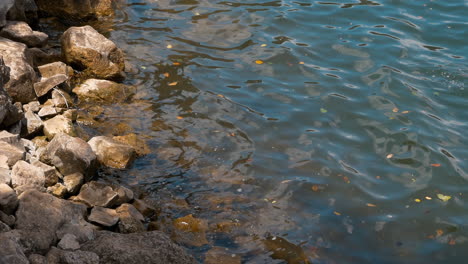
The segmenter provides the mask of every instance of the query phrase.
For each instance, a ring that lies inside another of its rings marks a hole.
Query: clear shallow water
[[[206,245],[195,246],[185,240],[187,246],[201,261],[212,246],[220,246],[242,258],[242,263],[318,263],[465,263],[467,254],[468,137],[467,92],[468,66],[467,1],[284,1],[127,0],[113,22],[100,28],[125,51],[133,68],[126,80],[138,86],[138,100],[132,104],[119,106],[107,119],[125,123],[146,137],[153,153],[140,159],[130,171],[119,175],[119,180],[137,188],[149,196],[161,199],[160,229],[170,229],[172,220],[190,214],[206,222]],[[219,223],[229,223],[233,228],[220,232]],[[451,196],[447,203],[438,199],[437,194]]]

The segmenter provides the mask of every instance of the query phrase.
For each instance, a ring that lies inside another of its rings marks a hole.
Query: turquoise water
[[[202,262],[205,253],[213,246],[225,247],[229,253],[241,257],[242,263],[442,263],[465,263],[468,256],[467,245],[468,144],[467,85],[468,74],[467,1],[327,1],[281,0],[220,1],[200,0],[127,0],[118,13],[112,26],[101,29],[125,51],[132,69],[127,82],[137,85],[139,92],[135,103],[119,107],[119,114],[108,118],[124,120],[148,140],[153,152],[138,161],[131,170],[120,175],[120,180],[161,201],[162,210],[158,221],[169,230],[172,219],[190,214],[205,221],[209,227],[206,231],[207,243],[201,246],[184,243]],[[211,228],[222,220],[236,225],[225,233]]]

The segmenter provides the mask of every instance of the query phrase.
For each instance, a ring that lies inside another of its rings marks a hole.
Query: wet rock
[[[75,19],[81,21],[85,19],[96,18],[103,16],[113,15],[113,7],[112,0],[70,0],[66,1],[62,0],[36,0],[37,5],[40,11],[49,15],[69,19]]]
[[[68,175],[64,176],[63,181],[66,188],[69,194],[73,195],[77,194],[84,182],[84,178],[83,174],[79,173],[75,173]]]
[[[0,3],[0,27],[2,27],[6,25],[6,16],[8,12],[13,6],[15,2],[15,0],[2,0]]]
[[[61,112],[61,110],[56,108],[52,105],[48,105],[43,107],[42,107],[40,111],[38,112],[38,116],[42,118],[48,118],[53,117],[57,115]]]
[[[11,184],[11,171],[9,169],[5,168],[0,168],[0,184],[7,184],[7,185]],[[8,164],[7,165],[8,167]]]
[[[7,214],[12,215],[15,211],[18,205],[18,200],[17,195],[13,189],[9,186],[5,184],[0,184],[0,210],[1,210]]]
[[[91,211],[91,213],[88,218],[89,221],[106,227],[111,227],[115,225],[119,221],[119,217],[114,209],[110,209],[97,206],[95,206]]]
[[[88,79],[82,84],[73,89],[73,91],[78,97],[82,102],[109,103],[115,103],[127,101],[129,99],[135,94],[135,89],[134,87],[121,84],[106,80],[92,79]]]
[[[101,263],[98,255],[92,252],[77,250],[73,251],[63,250],[57,249],[59,248],[52,247],[46,257],[48,264],[96,264]]]
[[[175,244],[164,234],[158,231],[127,234],[112,233],[105,231],[101,231],[97,239],[86,243],[80,247],[84,250],[95,252],[100,258],[101,263],[128,264],[138,264],[142,263],[149,264],[163,264],[167,263],[176,264],[181,264],[198,263],[179,246]]]
[[[144,201],[140,199],[135,199],[133,203],[131,204],[145,217],[150,217],[152,216],[156,213],[156,209],[153,207],[149,205]]]
[[[133,206],[130,204],[123,204],[117,208],[116,212],[120,220],[118,224],[119,232],[124,233],[129,233],[142,232],[146,230],[143,224],[144,218],[142,214]]]
[[[46,193],[42,193],[35,190],[27,190],[19,196],[19,205],[16,213],[17,219],[15,228],[20,231],[24,245],[30,253],[34,253],[45,254],[49,249],[51,245],[57,242],[56,230],[58,230],[67,223],[74,223],[80,225],[86,225],[86,221],[84,220],[87,210],[86,206],[73,203],[69,201],[60,199]]]
[[[281,237],[277,236],[272,236],[270,235],[263,239],[261,241],[266,249],[267,250],[272,252],[271,257],[274,259],[284,260],[288,263],[298,263],[310,264],[308,258],[303,250],[300,246],[296,245]]]
[[[13,188],[17,189],[21,186],[23,191],[28,188],[38,189],[36,190],[44,191],[45,177],[43,170],[39,168],[24,161],[18,161],[12,168],[11,176],[12,184]]]
[[[173,224],[175,229],[175,241],[188,245],[199,247],[209,243],[206,238],[207,225],[206,221],[196,218],[191,214],[186,216],[176,219]]]
[[[62,62],[58,61],[56,62],[55,62],[39,66],[38,69],[41,76],[41,77],[45,78],[49,78],[58,75],[64,75],[68,77],[69,78],[74,75],[73,74],[73,69],[69,66]]]
[[[39,47],[44,46],[47,42],[48,38],[47,34],[43,33],[44,32],[33,31],[27,23],[20,21],[8,21],[5,26],[0,32],[0,36],[19,42],[23,43],[30,47]]]
[[[205,258],[205,264],[217,264],[221,263],[226,264],[241,264],[241,257],[240,255],[232,254],[225,249],[220,247],[213,247],[206,253]]]
[[[133,200],[134,196],[133,191],[123,186],[120,186],[113,188],[118,195],[118,197],[115,204],[119,204],[118,205],[131,202]]]
[[[31,136],[32,136],[42,131],[43,127],[43,122],[39,116],[31,111],[27,111],[25,114],[26,124],[26,131],[24,131],[24,135],[28,137]]]
[[[51,142],[47,146],[41,154],[40,160],[45,163],[56,167],[62,175],[69,175],[78,172],[84,175],[86,180],[91,179],[95,174],[97,167],[97,158],[90,146],[84,141],[79,138],[72,137],[62,133],[55,136]]]
[[[55,196],[56,197],[60,198],[64,198],[68,193],[66,188],[63,184],[59,183],[58,183],[53,186],[47,188],[47,192]]]
[[[40,109],[40,103],[37,101],[32,101],[27,104],[23,105],[23,109],[25,113],[26,112],[30,111],[34,113],[37,113]]]
[[[61,39],[62,49],[62,54],[65,59],[66,63],[72,66],[84,71],[91,76],[106,79],[119,79],[123,77],[122,73],[124,69],[124,58],[123,53],[114,43],[103,36],[90,26],[85,26],[83,27],[72,27],[65,31]]]
[[[21,240],[18,233],[14,231],[10,231],[8,232],[0,233],[0,263],[11,264],[30,264],[24,253],[19,241]]]
[[[68,108],[72,106],[73,104],[73,100],[70,95],[66,92],[62,90],[58,89],[54,89],[52,92],[52,99],[53,104],[55,107],[64,108]]]
[[[5,85],[5,89],[11,98],[16,102],[27,103],[36,99],[36,95],[34,91],[33,84],[36,80],[36,73],[27,60],[26,53],[26,45],[21,43],[15,42],[5,38],[0,37],[0,53],[3,57],[6,66],[10,67],[10,76],[9,80]]]
[[[65,234],[61,239],[57,246],[58,248],[66,250],[76,250],[80,248],[80,245],[75,235],[71,234]]]
[[[128,168],[136,157],[136,153],[134,149],[129,145],[116,141],[111,138],[103,136],[97,136],[88,141],[89,144],[93,150],[95,152],[100,163],[106,166],[119,169],[123,169]]]
[[[68,81],[68,77],[66,75],[58,74],[60,75],[55,75],[51,77],[47,78],[41,78],[40,82],[34,83],[34,90],[37,96],[40,97],[45,95],[52,89],[61,85],[66,85],[66,81]]]
[[[60,51],[50,50],[48,50],[44,51],[43,49],[37,48],[30,48],[26,50],[27,57],[31,60],[30,62],[33,67],[38,67],[47,64],[62,60]]]
[[[96,236],[95,231],[95,226],[91,224],[85,224],[65,223],[62,227],[57,230],[56,234],[58,239],[62,239],[66,234],[71,234],[75,236],[77,241],[80,243],[84,243],[89,241],[95,239]]]
[[[28,258],[30,264],[49,264],[47,261],[46,257],[43,256],[38,254],[31,254]]]
[[[56,116],[43,122],[44,126],[43,131],[49,140],[53,139],[56,135],[62,133],[62,134],[66,134],[70,136],[76,136],[76,132],[73,124],[71,120],[66,118],[62,115],[58,115]]]
[[[143,156],[149,154],[151,151],[145,141],[137,136],[136,134],[132,133],[127,135],[121,136],[117,136],[113,137],[113,139],[122,143],[127,144],[133,147],[135,150],[138,156]]]
[[[70,110],[66,110],[63,114],[64,117],[72,121],[72,122],[76,122],[77,120],[78,113],[77,109],[68,109]]]
[[[87,183],[82,186],[79,194],[76,198],[77,201],[81,201],[85,203],[90,206],[110,207],[114,206],[118,198],[118,193],[113,190],[110,186],[100,183],[94,181],[90,181],[92,182]]]

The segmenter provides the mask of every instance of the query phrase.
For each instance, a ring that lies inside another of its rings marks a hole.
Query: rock
[[[2,222],[1,220],[0,222],[0,233],[2,233],[10,231],[11,229],[7,224]]]
[[[31,140],[35,145],[37,148],[37,149],[41,147],[46,147],[48,145],[47,138],[48,137],[42,136],[37,136]]]
[[[92,252],[78,250],[74,251],[62,250],[54,247],[53,246],[47,255],[47,263],[50,264],[96,264],[100,263],[98,255]]]
[[[110,186],[100,183],[94,181],[90,181],[92,182],[87,183],[82,186],[79,194],[76,198],[77,201],[81,201],[92,207],[93,206],[107,207],[111,207],[115,205],[118,198],[118,194]]]
[[[149,154],[151,151],[145,141],[140,138],[139,138],[136,134],[132,133],[124,136],[117,136],[113,137],[113,139],[122,143],[127,144],[133,147],[135,150],[138,156],[143,156]]]
[[[80,248],[80,245],[75,235],[71,234],[65,234],[61,239],[57,246],[58,248],[66,250],[76,250]]]
[[[130,204],[123,204],[117,208],[116,212],[120,220],[118,224],[119,232],[122,233],[129,233],[142,232],[146,230],[143,224],[144,220],[144,216],[133,206]]]
[[[8,157],[4,155],[0,155],[0,168],[7,169],[7,170],[9,169],[8,162]]]
[[[156,213],[156,209],[149,205],[144,201],[139,199],[135,199],[133,203],[133,205],[142,215],[146,217],[150,217],[154,215]]]
[[[78,112],[77,109],[68,109],[70,110],[66,110],[63,114],[64,117],[72,121],[72,122],[76,122],[78,114],[76,113]]]
[[[66,188],[69,194],[73,195],[77,194],[84,182],[84,178],[83,174],[77,172],[69,175],[64,176],[63,181]]]
[[[10,185],[11,183],[11,171],[8,169],[4,168],[0,168],[0,184],[5,184]],[[2,157],[1,155],[0,157]],[[8,167],[8,164],[7,165]]]
[[[22,187],[23,192],[27,188],[31,188],[43,191],[45,190],[44,186],[45,182],[45,176],[43,170],[39,168],[24,161],[19,161],[13,166],[11,174],[12,184],[13,188],[17,189],[18,187]]]
[[[123,77],[124,63],[124,58],[123,53],[114,43],[103,36],[90,26],[85,26],[81,27],[72,27],[65,31],[61,39],[62,49],[62,54],[65,59],[66,63],[72,66],[84,71],[91,76],[106,79],[120,79]]]
[[[95,174],[97,167],[97,159],[95,154],[89,145],[84,141],[78,138],[73,137],[62,133],[55,136],[51,142],[47,146],[41,155],[40,160],[45,163],[56,167],[62,175],[69,175],[78,172],[84,175],[86,180],[91,179]]]
[[[55,107],[64,108],[68,108],[72,106],[73,104],[73,100],[70,95],[66,92],[62,90],[58,89],[54,89],[52,92],[52,99],[51,99]]]
[[[117,193],[118,194],[118,198],[116,202],[116,204],[121,204],[128,203],[132,201],[134,197],[133,191],[123,186],[119,186],[114,188],[113,188]]]
[[[14,224],[16,220],[14,216],[12,215],[8,215],[2,211],[0,211],[0,221],[6,224],[11,227],[13,227]]]
[[[208,227],[206,221],[196,218],[191,214],[179,218],[174,221],[175,232],[174,237],[175,241],[188,245],[198,247],[202,246],[208,243],[206,236],[206,231]]]
[[[61,115],[57,115],[57,116],[43,122],[44,126],[43,130],[48,139],[51,140],[59,133],[66,134],[70,136],[76,136],[76,132],[73,124],[71,120],[68,119]]]
[[[22,193],[19,197],[19,205],[16,213],[17,219],[15,228],[21,232],[23,244],[27,248],[28,252],[33,253],[45,254],[49,249],[51,245],[56,243],[58,239],[56,233],[61,227],[68,223],[73,223],[79,225],[88,225],[84,219],[87,211],[86,206],[73,203],[69,201],[60,199],[46,193],[42,193],[35,190],[29,190]]]
[[[104,16],[108,16],[113,14],[113,7],[112,0],[66,0],[68,1],[60,0],[36,0],[37,5],[40,11],[47,14],[51,16],[55,16],[63,18],[70,20],[77,20],[82,21],[88,19],[92,19]]]
[[[168,263],[175,264],[183,264],[198,263],[179,246],[175,244],[164,234],[158,231],[127,234],[112,233],[105,231],[101,231],[97,239],[86,243],[81,246],[82,250],[94,252],[99,255],[101,263],[126,264],[138,264],[142,263],[149,264],[164,264]]]
[[[220,247],[213,247],[206,253],[205,258],[205,264],[217,264],[221,263],[226,264],[241,264],[241,257],[240,255],[232,254],[225,249]]]
[[[103,136],[97,136],[88,141],[89,144],[93,150],[95,152],[100,163],[106,166],[119,169],[123,169],[128,168],[136,157],[136,153],[134,149],[129,145],[116,141],[111,138]]]
[[[55,62],[39,66],[38,69],[41,76],[41,77],[45,78],[49,78],[58,75],[64,75],[68,77],[69,78],[74,75],[73,74],[73,69],[69,66],[62,62],[58,61],[56,62]]]
[[[75,236],[77,241],[80,243],[84,243],[95,239],[96,236],[95,231],[95,226],[91,224],[86,224],[86,225],[71,223],[65,223],[61,228],[57,230],[56,234],[58,239],[62,239],[66,234],[71,234]]]
[[[38,116],[42,118],[48,118],[53,117],[57,115],[61,112],[60,109],[58,109],[51,105],[47,105],[47,106],[42,107],[40,111],[38,112]]]
[[[110,209],[97,206],[95,206],[91,211],[91,213],[88,218],[89,221],[106,227],[111,227],[115,225],[119,221],[119,217],[114,209]]]
[[[41,162],[37,160],[35,160],[31,162],[31,165],[35,166],[39,168],[44,172],[45,180],[45,186],[47,187],[55,185],[60,177],[59,172],[53,167]]]
[[[36,80],[36,73],[27,60],[26,53],[26,45],[21,43],[15,42],[5,38],[0,37],[0,53],[3,57],[6,66],[10,67],[10,79],[5,85],[5,89],[15,102],[27,103],[36,99],[36,95],[34,91],[33,84]]]
[[[43,256],[38,254],[31,254],[28,259],[30,263],[31,264],[48,264],[47,261],[46,257]]]
[[[26,124],[26,131],[24,131],[25,136],[30,137],[28,136],[32,136],[42,131],[44,124],[43,126],[43,122],[39,116],[31,111],[27,111],[25,114]]]
[[[23,148],[12,145],[2,141],[0,141],[0,155],[6,156],[8,159],[8,166],[11,167],[15,164],[20,160],[24,160],[26,155],[26,151],[25,150],[23,146]]]
[[[60,198],[64,198],[68,193],[66,188],[63,184],[59,183],[58,183],[53,186],[47,188],[47,192],[50,193],[56,197]]]
[[[14,231],[10,231],[8,232],[0,233],[0,263],[11,264],[30,264],[24,253],[19,241],[21,240],[18,233]]]
[[[27,104],[23,105],[23,109],[25,113],[26,112],[30,111],[34,113],[37,113],[40,109],[40,103],[37,101],[32,101]]]
[[[45,33],[32,30],[27,23],[20,21],[8,21],[4,28],[2,28],[0,32],[0,36],[19,42],[23,43],[30,47],[39,47],[43,46],[47,43],[48,37]]]
[[[34,83],[34,90],[37,96],[40,97],[45,95],[51,90],[55,87],[59,86],[61,87],[66,84],[67,80],[68,82],[68,78],[66,75],[60,74],[59,75],[55,75],[51,77],[47,78],[41,78],[40,82]]]
[[[134,87],[121,84],[106,80],[92,79],[88,79],[82,84],[73,89],[73,91],[78,97],[82,102],[107,103],[117,103],[126,101],[132,97],[135,93],[135,89]]]
[[[38,18],[37,11],[37,7],[34,1],[35,0],[16,0],[14,5],[12,7],[8,12],[7,17],[8,20],[12,20],[25,21],[33,24],[37,22]]]
[[[7,214],[12,215],[15,211],[18,205],[18,199],[16,194],[14,190],[8,185],[4,184],[0,184],[0,210],[1,210]]]
[[[27,57],[31,60],[30,64],[31,63],[33,67],[38,67],[47,64],[62,60],[60,51],[51,50],[49,49],[45,51],[39,48],[30,48],[26,50]]]
[[[0,3],[0,27],[2,27],[6,25],[6,16],[8,12],[13,6],[15,2],[15,0],[2,0]]]
[[[4,64],[3,57],[0,57],[0,126],[4,126],[6,127],[11,125],[21,120],[22,116],[23,117],[21,109],[18,109],[17,105],[13,104],[11,98],[4,89],[4,84],[10,80],[10,68]]]

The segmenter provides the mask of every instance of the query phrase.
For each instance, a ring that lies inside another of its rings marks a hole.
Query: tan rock
[[[121,84],[106,80],[92,79],[88,79],[82,84],[73,89],[73,91],[78,97],[82,102],[91,102],[110,103],[114,103],[123,102],[127,100],[132,97],[135,93],[134,87]]]
[[[119,169],[123,169],[128,168],[136,157],[136,153],[133,147],[129,145],[116,141],[111,138],[103,136],[97,136],[88,141],[89,144],[93,150],[95,152],[100,163],[106,166]]]
[[[42,32],[35,31],[34,32],[26,22],[18,21],[8,21],[5,26],[0,32],[0,36],[19,42],[23,43],[30,47],[40,47],[46,44],[48,39],[48,35]]]
[[[62,115],[58,115],[48,120],[44,121],[44,130],[43,128],[44,133],[47,137],[49,140],[53,139],[56,134],[63,133],[72,136],[76,136],[76,132],[73,124],[71,120],[66,118]]]

